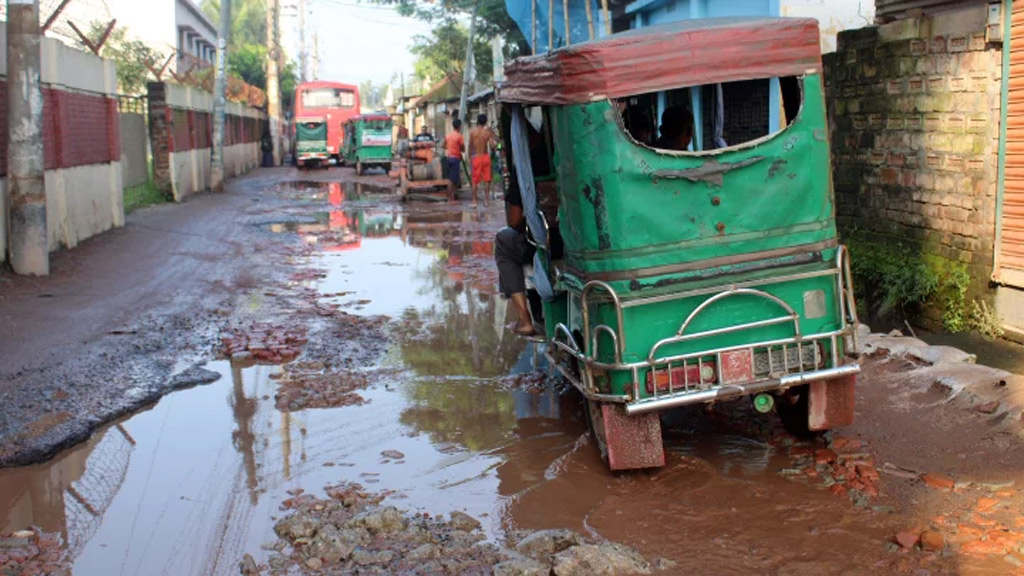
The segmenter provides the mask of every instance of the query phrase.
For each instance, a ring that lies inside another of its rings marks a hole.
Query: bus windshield
[[[355,101],[355,94],[350,90],[334,88],[305,89],[302,93],[302,105],[305,109],[328,108],[350,108],[354,107]]]

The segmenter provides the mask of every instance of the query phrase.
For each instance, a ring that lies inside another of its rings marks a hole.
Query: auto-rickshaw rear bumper
[[[794,386],[849,377],[860,373],[860,366],[856,362],[832,368],[784,376],[780,378],[744,383],[728,384],[705,390],[681,392],[675,394],[643,399],[625,404],[626,413],[632,415],[678,407],[711,402],[728,400],[751,395],[784,391]]]
[[[625,358],[623,325],[623,303],[610,285],[597,281],[590,281],[581,292],[583,335],[579,343],[565,324],[556,324],[549,352],[573,361],[568,366],[552,356],[553,364],[589,400],[622,404],[627,415],[647,413],[669,408],[712,402],[765,393],[779,394],[795,387],[807,385],[814,404],[820,409],[851,414],[853,382],[860,369],[859,364],[848,361],[847,355],[856,356],[858,351],[856,303],[853,294],[850,269],[845,247],[837,249],[836,267],[818,272],[784,276],[758,281],[758,285],[732,285],[720,291],[715,291],[689,314],[676,334],[656,342],[644,359],[630,362]],[[794,308],[778,297],[762,290],[760,284],[792,282],[807,278],[832,276],[835,282],[837,330],[805,335],[800,328],[800,316]],[[761,299],[776,306],[778,314],[748,322],[696,332],[689,330],[695,318],[719,302],[737,297]],[[749,330],[776,326],[791,326],[791,336],[729,346],[702,348],[684,353],[672,352],[680,344],[691,344],[708,337],[743,333]],[[588,297],[598,291],[606,294],[614,312],[615,327],[603,324],[590,329]],[[621,393],[603,393],[609,386],[600,382],[608,373],[629,374],[629,382]],[[599,360],[599,335],[604,335],[612,345],[613,359]],[[830,420],[847,420],[846,416],[832,418],[823,412],[817,418],[823,425]]]

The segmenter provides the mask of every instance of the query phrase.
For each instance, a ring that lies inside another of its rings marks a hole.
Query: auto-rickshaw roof
[[[369,121],[382,120],[392,120],[391,116],[386,114],[374,113],[369,114],[364,114],[354,117],[353,120]]]
[[[817,20],[802,18],[710,18],[690,20],[627,31],[596,40],[561,48],[546,54],[515,59],[506,68],[506,78],[500,89],[499,101],[515,103],[559,105],[590,102],[605,98],[616,98],[691,86],[776,77],[799,76],[822,71]]]

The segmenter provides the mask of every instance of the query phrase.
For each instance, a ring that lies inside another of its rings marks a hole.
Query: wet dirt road
[[[838,454],[820,454],[826,444],[803,444],[781,433],[772,415],[757,415],[743,403],[674,412],[666,416],[667,467],[657,471],[608,474],[587,434],[580,399],[557,379],[544,376],[543,346],[516,338],[505,328],[511,311],[496,294],[491,240],[504,218],[499,207],[475,210],[467,204],[402,204],[382,176],[356,179],[351,170],[334,168],[311,176],[285,169],[252,181],[246,193],[262,198],[238,215],[258,253],[284,270],[279,278],[253,277],[246,285],[205,368],[220,377],[213,383],[171,393],[154,405],[100,429],[90,440],[41,465],[0,470],[0,535],[33,526],[64,536],[75,576],[236,574],[244,553],[267,562],[283,502],[301,490],[322,495],[324,486],[348,480],[386,495],[385,503],[435,516],[459,509],[480,520],[487,538],[499,543],[514,531],[564,528],[633,546],[649,558],[667,558],[678,563],[665,573],[719,575],[1014,574],[1021,528],[994,512],[1016,515],[1022,502],[1015,491],[1024,475],[1018,439],[967,409],[950,418],[927,387],[901,404],[890,401],[907,383],[900,375],[914,367],[879,354],[868,361],[859,399],[859,423],[830,445]],[[969,530],[996,530],[1014,543],[990,554],[963,554],[953,543]],[[863,467],[893,470],[849,493],[832,490],[821,474],[842,474],[844,460],[864,478]],[[892,540],[901,531],[916,534],[932,527],[951,541],[939,551],[903,550]],[[952,492],[933,489],[919,481],[917,472],[935,472],[975,481]],[[262,353],[288,356],[291,345],[303,353],[295,362],[258,362]],[[908,425],[910,409],[932,410],[923,424]],[[247,348],[226,359],[239,334],[245,334]],[[997,503],[979,511],[977,502],[998,492]]]

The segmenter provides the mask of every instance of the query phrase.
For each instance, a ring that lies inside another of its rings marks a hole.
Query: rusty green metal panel
[[[376,163],[390,162],[392,158],[392,120],[385,118],[373,118],[369,119],[358,117],[351,120],[346,124],[342,155],[346,161],[353,163],[358,159],[365,163],[369,162]]]
[[[804,102],[801,113],[788,128],[749,145],[720,151],[674,154],[656,151],[633,143],[625,133],[610,101],[549,108],[558,169],[561,229],[566,247],[566,269],[584,279],[621,275],[645,277],[674,271],[681,272],[818,250],[834,245],[836,233],[823,89],[820,75],[809,75],[803,80]]]

